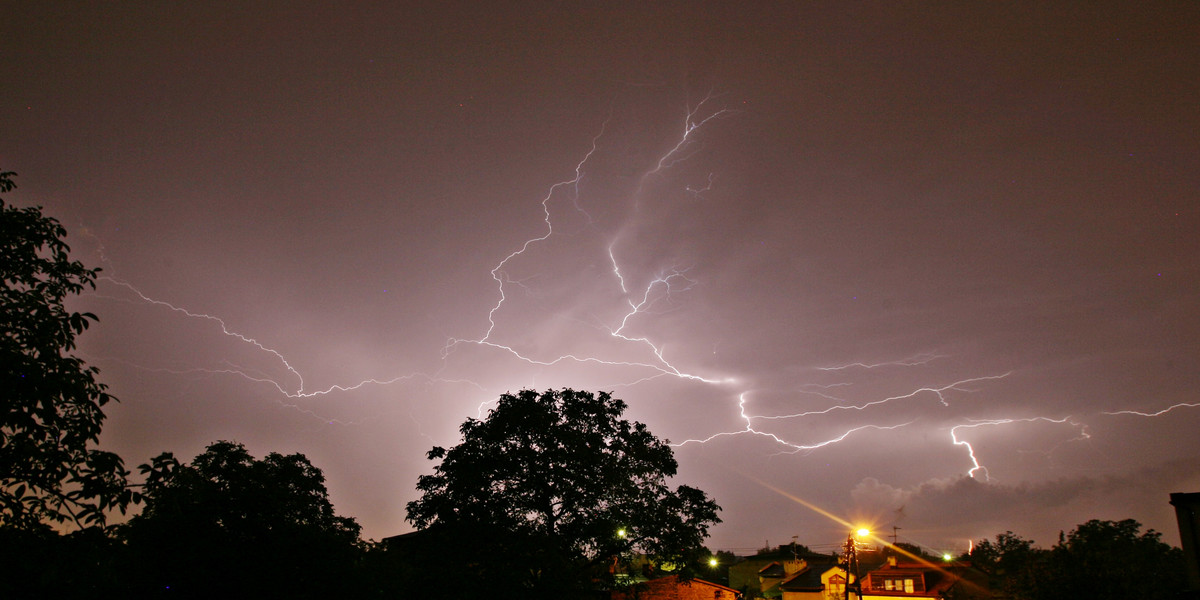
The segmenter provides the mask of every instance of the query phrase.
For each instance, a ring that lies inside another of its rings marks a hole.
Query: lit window
[[[894,581],[891,579],[884,579],[884,588],[886,591],[890,591],[894,590]]]
[[[914,593],[914,579],[904,579],[904,591],[907,593]]]

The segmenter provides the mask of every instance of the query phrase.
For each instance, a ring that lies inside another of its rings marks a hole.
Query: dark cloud
[[[963,476],[925,481],[913,486],[893,486],[872,477],[863,479],[851,492],[853,502],[869,511],[893,516],[895,525],[905,529],[905,537],[934,549],[962,546],[962,535],[975,539],[994,538],[996,533],[1010,530],[1047,548],[1056,543],[1058,531],[1068,532],[1081,522],[1079,515],[1088,514],[1090,518],[1116,520],[1129,518],[1130,507],[1137,507],[1143,526],[1164,533],[1164,539],[1179,544],[1174,511],[1160,491],[1164,489],[1192,489],[1200,483],[1200,461],[1190,458],[1169,461],[1120,475],[1063,477],[1055,480],[1038,482],[996,483]]]

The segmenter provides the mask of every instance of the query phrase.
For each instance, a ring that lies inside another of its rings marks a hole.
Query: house
[[[785,578],[803,569],[805,565],[805,560],[800,558],[776,556],[772,554],[755,556],[741,561],[729,567],[729,586],[739,590],[748,591],[753,590],[761,594],[765,582],[767,587],[778,584]]]
[[[834,563],[811,564],[779,585],[782,595],[782,600],[841,600],[845,598],[845,588],[847,581],[845,570],[842,566]]]
[[[629,587],[624,590],[611,592],[611,600],[738,600],[742,595],[736,590],[719,584],[699,579],[685,580],[676,575],[648,580]]]
[[[950,562],[939,564],[928,562],[898,562],[895,557],[890,557],[885,565],[867,573],[862,585],[863,600],[893,600],[897,598],[950,598],[974,600],[992,598],[992,594],[987,588],[987,575],[965,562]]]
[[[765,598],[778,598],[783,593],[779,587],[782,582],[804,568],[806,562],[801,561],[787,561],[783,563],[773,561],[758,571],[758,577],[760,594]]]
[[[771,598],[779,598],[783,594],[780,585],[810,564],[831,562],[835,559],[829,555],[812,553],[802,546],[794,544],[780,547],[773,551],[763,551],[730,566],[728,573],[729,586],[752,596]]]

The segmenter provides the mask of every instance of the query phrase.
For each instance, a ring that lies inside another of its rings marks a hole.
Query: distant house
[[[778,598],[782,595],[781,584],[787,579],[804,568],[804,561],[786,561],[786,563],[772,562],[758,571],[760,594],[765,598]]]
[[[940,564],[909,562],[902,563],[891,557],[888,563],[877,569],[868,572],[863,581],[863,600],[893,600],[897,598],[948,598],[976,600],[993,598],[987,587],[987,578],[984,573],[964,562],[953,562]]]
[[[749,597],[782,598],[781,584],[812,564],[833,563],[836,559],[830,555],[812,553],[802,546],[780,546],[776,551],[762,553],[744,559],[730,566],[728,572],[729,586],[743,592]]]
[[[847,582],[846,574],[843,567],[832,563],[826,564],[811,564],[779,585],[782,595],[782,600],[841,600],[845,598],[845,586]]]
[[[729,581],[730,587],[746,592],[752,591],[761,596],[764,590],[773,586],[777,586],[785,578],[803,569],[807,561],[801,558],[783,557],[772,554],[750,557],[729,567]]]
[[[683,580],[678,576],[667,576],[638,583],[625,590],[612,592],[610,600],[738,600],[742,595],[736,590],[719,584],[698,579]]]

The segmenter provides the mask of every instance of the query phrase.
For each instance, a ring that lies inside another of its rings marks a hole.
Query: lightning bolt
[[[871,429],[876,430],[891,430],[909,425],[913,421],[886,426],[869,424],[851,428],[836,436],[813,444],[802,444],[789,441],[775,434],[753,428],[753,421],[756,417],[747,414],[746,409],[747,393],[741,393],[738,397],[739,416],[745,424],[744,429],[728,432],[720,432],[701,439],[690,439],[670,445],[680,447],[690,444],[703,444],[720,438],[748,434],[767,438],[776,444],[783,446],[789,449],[782,452],[789,454],[812,451],[844,440],[851,435],[860,431]]]
[[[591,148],[577,164],[575,168],[575,178],[558,182],[550,187],[546,195],[541,202],[546,228],[546,232],[541,236],[526,240],[519,249],[512,252],[497,264],[491,271],[492,278],[496,281],[499,294],[497,302],[489,312],[487,317],[489,326],[485,334],[476,343],[486,343],[489,339],[496,326],[495,315],[501,308],[507,298],[504,285],[505,279],[500,275],[507,263],[525,253],[532,245],[549,239],[554,232],[549,203],[560,188],[570,187],[574,189],[572,196],[572,202],[576,209],[583,212],[578,203],[578,186],[583,177],[583,167],[597,150],[599,140],[607,125],[607,119],[602,126],[600,131],[592,140]],[[455,342],[468,340],[452,340]]]
[[[714,96],[710,93],[694,107],[690,107],[684,119],[683,133],[678,142],[660,158],[656,166],[645,175],[648,176],[657,174],[691,157],[699,149],[691,150],[698,142],[693,138],[693,134],[709,122],[736,113],[731,109],[719,109],[702,118],[697,117],[706,105]]]
[[[1030,417],[1028,418],[1011,418],[976,420],[972,419],[970,423],[955,426],[951,428],[951,437],[954,444],[965,447],[972,465],[966,474],[972,478],[976,478],[976,473],[982,471],[986,481],[991,481],[990,475],[986,467],[981,465],[970,442],[958,438],[958,429],[969,429],[986,426],[1004,425],[1021,422],[1031,423],[1036,422],[1046,422],[1059,424],[1068,423],[1080,429],[1080,435],[1069,441],[1083,440],[1090,437],[1085,427],[1073,421],[1068,417],[1057,419],[1046,417]]]
[[[477,339],[450,338],[441,351],[443,363],[457,345],[468,343],[502,351],[531,365],[552,366],[566,361],[646,369],[655,372],[635,381],[645,381],[660,376],[670,376],[713,384],[725,381],[682,371],[666,359],[663,347],[647,337],[627,333],[632,319],[645,313],[661,299],[654,293],[661,289],[665,298],[687,291],[693,283],[681,270],[671,270],[647,282],[639,301],[627,299],[628,307],[617,325],[605,327],[611,337],[648,348],[656,361],[615,360],[569,354],[543,359],[532,357],[512,346],[493,340],[498,316],[509,299],[509,285],[522,285],[507,276],[504,268],[528,252],[530,248],[551,238],[555,233],[551,202],[566,193],[572,207],[591,223],[591,217],[580,203],[580,183],[585,179],[585,167],[596,151],[608,125],[607,118],[591,140],[590,147],[575,165],[573,177],[552,184],[541,201],[543,233],[528,239],[497,263],[489,272],[496,286],[498,299],[486,315],[487,330]],[[281,352],[246,334],[233,330],[224,319],[148,296],[129,282],[105,275],[101,280],[130,292],[142,303],[165,308],[188,318],[208,321],[217,325],[223,335],[234,338],[274,357],[294,381],[292,385],[263,374],[255,374],[239,368],[195,369],[191,372],[235,375],[252,382],[269,384],[287,399],[299,399],[352,391],[368,385],[388,385],[417,378],[442,382],[465,382],[482,389],[480,385],[468,380],[448,379],[416,372],[389,378],[370,378],[351,384],[335,384],[321,390],[307,391],[302,375]],[[711,94],[686,111],[683,132],[673,146],[662,155],[643,178],[662,173],[691,156],[697,149],[696,133],[708,123],[737,112],[724,108],[700,115],[712,98]],[[615,256],[615,240],[608,252],[623,295],[628,296],[629,292]],[[183,370],[157,370],[182,374]]]
[[[459,344],[474,344],[506,352],[517,359],[532,365],[551,366],[567,361],[649,369],[665,375],[712,384],[725,383],[730,380],[707,377],[682,371],[666,358],[663,347],[645,336],[635,336],[624,333],[632,318],[644,313],[657,302],[656,291],[662,290],[665,297],[686,291],[694,284],[681,270],[672,269],[653,278],[642,288],[640,301],[628,298],[630,292],[615,253],[616,240],[608,245],[608,258],[613,267],[613,272],[629,307],[616,327],[607,327],[610,336],[648,348],[657,359],[653,362],[609,360],[596,357],[567,354],[541,359],[527,355],[511,345],[493,341],[497,315],[509,299],[505,286],[507,278],[502,276],[506,265],[522,256],[535,245],[549,240],[555,233],[550,205],[551,201],[561,189],[572,189],[572,205],[591,220],[578,203],[579,185],[585,176],[587,163],[597,151],[607,125],[607,120],[592,139],[590,148],[575,166],[574,177],[551,185],[541,202],[545,228],[543,234],[526,240],[516,249],[499,261],[491,271],[491,276],[496,283],[498,299],[487,315],[488,329],[478,339],[450,338],[441,352],[444,360]],[[731,115],[737,111],[722,108],[700,116],[705,106],[713,97],[711,93],[686,112],[683,131],[676,143],[659,158],[655,166],[642,177],[643,185],[647,177],[661,173],[691,156],[698,141],[694,138],[697,131],[714,120]],[[640,184],[636,195],[640,196],[642,188]]]
[[[222,318],[209,314],[196,312],[169,302],[151,298],[128,282],[108,276],[99,276],[98,279],[132,292],[140,302],[154,306],[163,307],[188,318],[202,320],[217,324],[223,335],[234,338],[274,357],[297,382],[294,388],[264,373],[255,373],[227,362],[228,368],[207,368],[171,369],[147,367],[118,359],[113,359],[140,370],[181,375],[196,373],[215,375],[225,374],[237,376],[252,382],[269,384],[285,397],[291,399],[302,399],[323,396],[336,392],[350,392],[369,385],[389,385],[408,380],[421,379],[429,382],[450,383],[464,383],[483,390],[482,386],[469,380],[434,377],[423,373],[413,373],[385,379],[367,379],[351,385],[334,384],[322,390],[306,391],[303,377],[281,352],[245,334],[232,330]],[[310,410],[291,403],[280,402],[281,406],[293,409],[331,424],[346,422],[321,416]],[[97,297],[121,300],[110,296],[96,294]]]
[[[901,360],[869,364],[861,362],[857,362],[831,367],[817,367],[817,370],[824,371],[840,371],[854,368],[873,369],[889,366],[923,366],[935,360],[948,357],[944,355],[925,353]]]
[[[366,386],[386,386],[408,381],[467,384],[489,399],[479,402],[477,414],[496,401],[483,385],[467,379],[442,377],[450,356],[460,348],[469,345],[506,355],[525,364],[547,367],[568,363],[619,367],[633,373],[619,386],[632,386],[660,378],[673,378],[728,389],[728,400],[736,399],[739,428],[671,444],[678,447],[740,436],[760,437],[780,449],[781,454],[807,454],[870,432],[894,430],[912,425],[915,419],[863,423],[802,441],[763,428],[764,423],[811,418],[838,412],[869,413],[872,409],[925,395],[936,399],[944,407],[951,407],[950,392],[972,393],[977,385],[1003,379],[1011,373],[963,378],[944,385],[914,387],[911,391],[860,402],[848,402],[827,391],[851,385],[845,382],[827,384],[801,383],[797,397],[826,399],[829,406],[769,415],[750,414],[748,407],[751,391],[732,389],[740,381],[735,377],[694,372],[670,357],[665,343],[637,330],[660,311],[700,285],[700,277],[679,266],[664,267],[639,285],[620,260],[624,241],[618,233],[608,238],[600,260],[611,266],[611,291],[619,298],[608,319],[595,318],[594,328],[622,348],[634,350],[636,358],[616,358],[580,353],[544,354],[507,340],[497,325],[505,319],[509,305],[521,299],[512,290],[526,288],[525,279],[513,278],[509,273],[536,248],[559,234],[554,216],[563,205],[584,218],[590,231],[602,234],[581,198],[591,163],[603,147],[612,117],[611,113],[600,125],[567,177],[549,185],[541,199],[540,224],[538,233],[513,245],[513,250],[496,261],[489,272],[496,300],[477,323],[482,330],[476,337],[447,337],[439,353],[443,369],[431,374],[414,372],[309,390],[302,375],[281,351],[231,327],[222,318],[147,296],[127,281],[105,276],[101,280],[133,295],[136,302],[163,308],[187,318],[213,323],[223,334],[272,357],[287,374],[279,378],[230,364],[214,369],[159,370],[175,374],[202,373],[237,376],[254,383],[272,386],[281,396],[280,404],[331,423],[335,423],[291,401],[351,392]],[[739,111],[717,106],[717,98],[710,93],[696,104],[685,106],[682,127],[661,154],[643,171],[632,194],[634,218],[651,179],[660,180],[703,150],[703,131],[723,119],[736,115]],[[911,368],[924,366],[948,356],[927,351],[894,361],[852,363],[814,368],[821,373],[838,373],[894,367]],[[958,437],[961,429],[1035,421],[1068,422],[1044,417],[974,421],[950,428],[950,443],[965,448],[972,465],[967,475],[987,474],[970,443]],[[704,185],[678,190],[698,198],[713,191],[716,175],[709,171]]]
[[[1121,415],[1131,415],[1147,417],[1156,417],[1161,416],[1176,409],[1183,408],[1193,408],[1200,407],[1200,403],[1178,403],[1164,409],[1151,413],[1130,410],[1112,411],[1106,411],[1101,414],[1114,416]]]
[[[300,394],[304,388],[303,377],[286,359],[279,351],[268,347],[253,338],[231,330],[222,318],[202,313],[197,313],[170,303],[148,297],[132,285],[124,281],[107,276],[99,276],[98,280],[105,281],[133,292],[143,303],[164,307],[193,319],[202,319],[217,323],[224,335],[236,338],[276,357],[282,364],[298,381],[298,386],[295,393]],[[281,384],[272,381],[284,394],[288,393]]]
[[[923,392],[929,392],[936,396],[941,404],[948,407],[949,403],[944,395],[948,390],[968,391],[961,388],[963,384],[989,380],[1003,379],[1012,372],[999,375],[978,377],[960,380],[941,387],[923,387],[901,395],[892,396],[858,405],[836,405],[823,409],[785,415],[757,417],[763,419],[790,419],[808,416],[829,414],[834,411],[843,410],[855,410],[862,411],[871,407],[899,400],[912,398]]]
[[[685,188],[688,193],[695,197],[700,197],[706,192],[711,191],[714,183],[715,177],[713,173],[709,173],[705,187],[695,188],[688,186]]]

